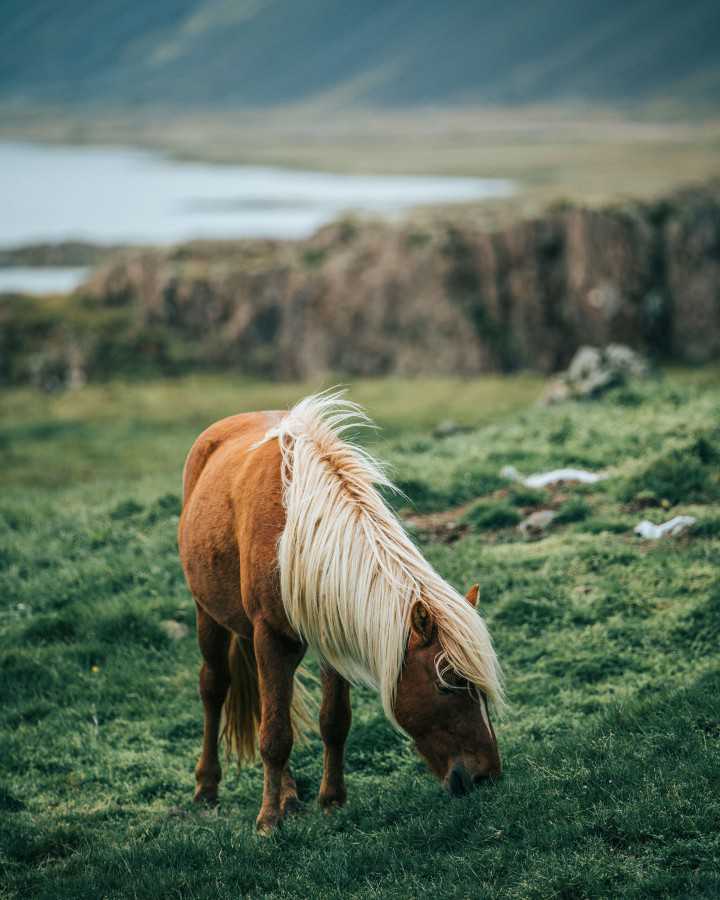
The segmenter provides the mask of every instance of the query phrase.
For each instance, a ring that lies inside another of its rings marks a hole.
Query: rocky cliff
[[[527,368],[550,372],[565,365],[580,344],[624,343],[658,358],[703,363],[720,353],[720,184],[685,191],[652,203],[630,203],[601,210],[567,207],[550,210],[542,217],[489,232],[467,221],[438,220],[426,225],[338,222],[303,242],[196,243],[166,250],[125,252],[103,267],[74,296],[52,307],[20,298],[5,302],[0,318],[6,336],[14,325],[14,337],[1,343],[0,375],[7,380],[28,380],[48,366],[62,378],[70,357],[88,378],[141,369],[176,371],[196,366],[222,368],[276,378],[302,378],[328,372],[349,375],[437,373],[471,374]]]

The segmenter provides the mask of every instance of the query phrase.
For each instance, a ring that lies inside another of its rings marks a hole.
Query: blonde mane
[[[415,601],[422,600],[435,618],[442,650],[436,661],[439,676],[450,668],[468,680],[497,705],[502,702],[500,669],[485,623],[464,597],[442,579],[422,556],[376,488],[394,488],[380,464],[361,447],[342,438],[347,429],[373,426],[359,406],[344,399],[342,392],[324,393],[301,400],[264,439],[278,438],[283,460],[282,474],[286,523],[278,548],[282,600],[290,623],[320,657],[350,681],[367,683],[379,691],[386,715],[394,723],[393,705],[410,632],[410,612]]]

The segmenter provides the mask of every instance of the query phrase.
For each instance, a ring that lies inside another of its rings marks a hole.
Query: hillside
[[[529,103],[583,100],[617,103],[675,100],[710,105],[720,93],[720,18],[715,0],[692,0],[681,5],[668,0],[609,0],[601,5],[587,0],[516,0],[506,4],[460,0],[448,5],[426,0],[368,0],[354,4],[330,0],[159,0],[155,4],[109,0],[90,4],[77,0],[58,5],[50,0],[5,0],[0,38],[0,101],[15,103],[185,107],[264,106],[313,101],[389,106],[479,103]]]

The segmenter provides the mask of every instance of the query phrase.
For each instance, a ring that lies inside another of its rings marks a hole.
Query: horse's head
[[[411,630],[403,669],[398,683],[394,713],[399,724],[413,739],[419,752],[453,797],[463,795],[483,779],[500,777],[502,767],[494,729],[490,720],[486,698],[480,690],[452,671],[438,673],[436,661],[442,650],[432,614],[422,601],[417,601],[411,611]],[[467,601],[475,606],[478,590],[475,584],[467,594]]]

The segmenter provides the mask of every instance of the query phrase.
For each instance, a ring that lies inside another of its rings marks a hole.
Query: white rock
[[[500,472],[500,476],[509,480],[520,482],[524,481],[523,477],[519,472],[516,467],[511,465],[507,465],[502,468]]]
[[[643,539],[656,540],[666,536],[677,536],[684,532],[697,521],[695,517],[682,515],[674,517],[661,525],[656,525],[646,520],[641,521],[634,529],[634,533]]]
[[[586,470],[571,468],[562,468],[534,474],[526,477],[521,475],[514,466],[504,466],[500,472],[501,477],[520,482],[529,488],[540,488],[559,483],[577,483],[592,484],[607,478],[605,473],[593,473]]]
[[[527,540],[541,538],[548,530],[557,516],[557,512],[550,510],[539,510],[532,513],[516,527]]]
[[[181,640],[189,634],[189,630],[188,626],[181,622],[171,619],[160,621],[160,627],[171,640]]]
[[[532,488],[543,487],[560,482],[572,482],[592,484],[607,478],[607,475],[600,473],[593,473],[585,470],[570,468],[562,468],[547,472],[531,475],[524,479],[525,485]]]

